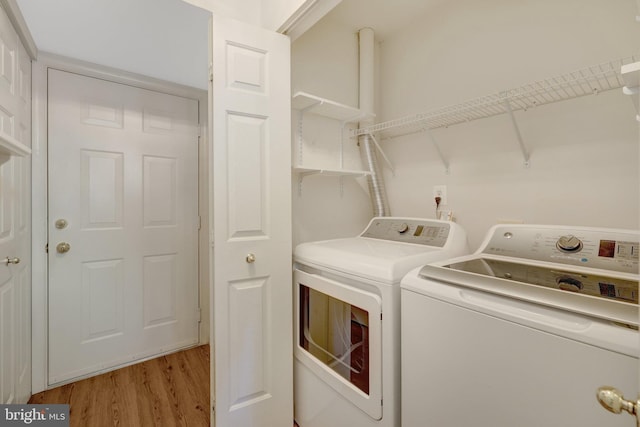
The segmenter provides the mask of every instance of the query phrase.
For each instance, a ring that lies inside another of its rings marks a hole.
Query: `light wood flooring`
[[[210,357],[208,344],[191,349],[172,354],[66,385],[34,395],[29,402],[35,404],[70,404],[70,427],[82,427],[125,426],[129,427],[180,426],[197,427],[210,425],[209,401],[210,397]]]

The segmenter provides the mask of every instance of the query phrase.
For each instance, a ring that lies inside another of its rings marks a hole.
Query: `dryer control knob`
[[[559,238],[555,246],[560,250],[564,252],[579,252],[583,248],[583,244],[581,240],[576,237],[572,235],[564,235]]]
[[[404,223],[402,223],[399,228],[398,231],[400,234],[406,233],[409,229],[409,228],[408,224]]]

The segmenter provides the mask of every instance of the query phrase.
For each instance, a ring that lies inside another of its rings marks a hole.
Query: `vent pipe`
[[[375,65],[374,60],[374,31],[370,28],[359,29],[359,107],[361,111],[373,114],[359,123],[360,128],[373,124],[374,100],[375,87],[374,74]],[[358,139],[358,143],[362,160],[371,173],[367,178],[374,216],[390,216],[390,212],[382,172],[379,165],[373,142],[369,135],[361,135]]]

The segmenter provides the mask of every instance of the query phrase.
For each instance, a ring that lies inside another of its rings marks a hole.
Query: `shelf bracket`
[[[424,130],[428,138],[432,144],[435,148],[438,155],[445,168],[445,174],[449,175],[450,173],[450,167],[449,163],[447,159],[442,152],[440,147],[437,141],[433,135],[433,134],[429,128],[425,127]]]
[[[298,173],[298,196],[300,197],[302,196],[303,188],[303,182],[305,177],[312,175],[320,172],[302,172]]]
[[[530,156],[528,151],[525,145],[518,125],[516,120],[511,106],[507,98],[504,101],[504,106],[509,115],[520,149],[524,159],[524,166],[528,168],[530,165]]]
[[[318,101],[311,104],[304,108],[300,109],[300,112],[303,113],[311,110],[315,108],[324,104],[324,101],[320,100],[318,100]]]
[[[377,140],[373,134],[367,134],[371,139],[379,152],[382,156],[385,162],[391,171],[393,176],[395,176],[395,170],[392,164],[387,156],[381,147]]]
[[[631,99],[634,105],[635,109],[637,113],[636,116],[636,120],[640,122],[640,87],[631,87],[623,86],[623,93],[626,95],[631,96]]]
[[[303,162],[303,126],[304,112],[305,111],[301,110],[299,111],[297,135],[298,145],[298,165],[302,166]]]

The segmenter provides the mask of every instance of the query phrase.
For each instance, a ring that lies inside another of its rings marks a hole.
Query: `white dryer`
[[[458,224],[444,221],[408,218],[378,217],[372,220],[362,234],[357,237],[307,243],[297,246],[294,253],[294,322],[295,326],[294,361],[294,416],[300,427],[365,427],[369,426],[396,427],[400,425],[399,375],[400,351],[400,281],[407,272],[419,265],[468,253],[466,233]]]
[[[596,400],[596,390],[603,385],[617,386],[628,397],[638,396],[638,299],[639,233],[635,231],[535,225],[498,225],[490,230],[481,248],[474,254],[419,268],[407,274],[402,283],[402,427],[516,426],[523,427],[557,426],[562,427],[623,427],[632,424],[630,417],[616,416],[605,411]]]

